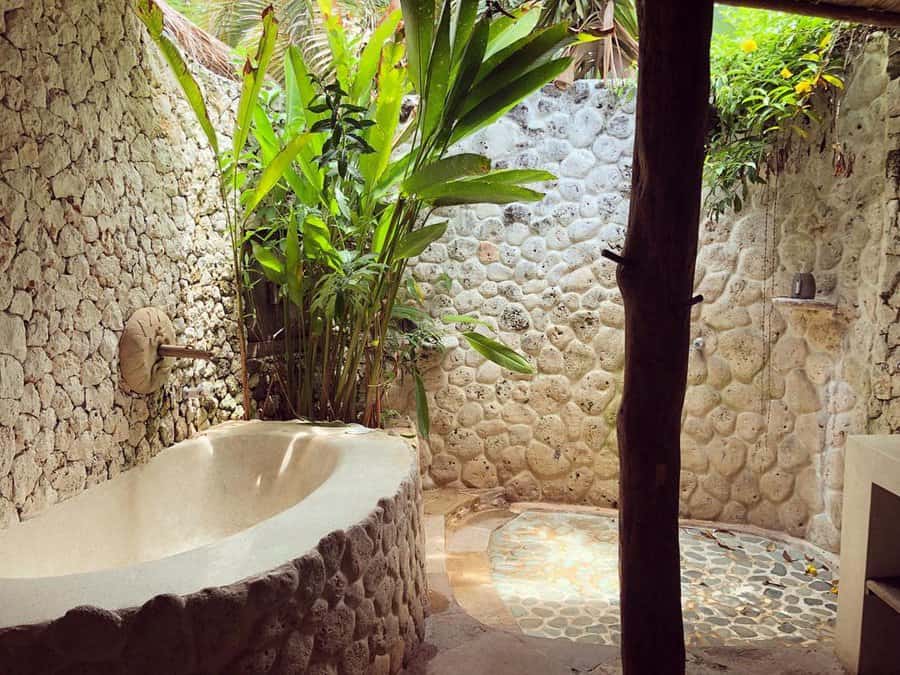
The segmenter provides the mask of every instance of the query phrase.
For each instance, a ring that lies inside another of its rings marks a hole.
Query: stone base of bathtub
[[[266,574],[224,587],[207,589],[187,596],[159,595],[138,608],[110,611],[94,607],[77,607],[53,622],[0,629],[0,672],[4,675],[126,675],[290,674],[343,675],[397,673],[423,639],[427,600],[421,488],[416,467],[395,496],[383,499],[364,522],[326,536],[313,551]]]

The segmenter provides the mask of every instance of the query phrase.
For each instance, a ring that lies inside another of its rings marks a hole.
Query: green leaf
[[[483,156],[475,154],[458,154],[438,160],[421,168],[404,181],[402,188],[405,193],[413,194],[436,184],[441,184],[466,176],[485,174],[490,170],[491,164],[489,159]]]
[[[376,196],[381,197],[391,189],[403,176],[407,170],[412,159],[411,154],[406,154],[396,161],[392,162],[388,165],[376,184]],[[365,161],[369,156],[364,156],[361,163]]]
[[[374,233],[373,232],[372,251],[377,254],[381,252],[388,235],[396,207],[396,201],[384,209],[380,217]]]
[[[259,145],[264,163],[269,164],[279,152],[279,143],[270,120],[261,105],[257,105],[254,111],[254,117],[253,134]],[[302,178],[290,166],[285,169],[284,178],[301,201],[311,207],[317,203],[317,196],[312,184]]]
[[[445,121],[448,125],[456,120],[460,109],[474,82],[482,62],[486,47],[491,23],[485,18],[481,18],[475,26],[459,67],[457,76],[450,94],[447,98]]]
[[[302,93],[304,77],[308,81],[305,65],[302,60],[302,56],[296,46],[290,45],[284,58],[284,96],[286,117],[285,122],[287,127],[306,123],[306,104],[307,100]]]
[[[366,140],[357,134],[351,133],[347,133],[348,137],[353,138],[356,143],[356,146],[359,151],[364,154],[371,153],[375,153],[376,151]]]
[[[471,35],[477,17],[478,5],[478,0],[459,0],[457,10],[457,14],[453,39],[452,65],[454,73],[457,71]]]
[[[397,319],[404,319],[417,324],[423,323],[429,320],[429,315],[420,309],[411,306],[396,304],[392,307],[391,314],[392,318]]]
[[[318,216],[310,215],[305,218],[303,224],[303,236],[304,250],[306,257],[323,263],[337,271],[341,270],[339,257],[331,241],[331,234],[326,222]]]
[[[275,17],[274,10],[269,6],[263,11],[261,33],[254,58],[245,60],[241,90],[233,136],[233,156],[236,160],[241,154],[248,138],[254,109],[257,103],[267,68],[274,51],[277,34],[278,23]]]
[[[354,57],[347,33],[344,28],[339,14],[334,9],[332,0],[318,0],[319,12],[324,21],[330,52],[330,72],[337,81],[325,88],[342,96],[347,96],[346,90],[351,89],[350,71]]]
[[[265,277],[274,283],[281,285],[285,284],[285,266],[280,256],[273,251],[253,241],[251,242],[254,259],[258,262]]]
[[[568,23],[559,23],[544,29],[537,30],[521,39],[484,61],[475,82],[479,83],[494,73],[499,78],[505,78],[507,82],[518,77],[542,63],[564,46],[577,40],[576,35],[570,32]],[[485,85],[485,90],[490,93],[498,88],[496,82],[491,86]]]
[[[434,40],[429,61],[427,80],[423,102],[423,115],[422,126],[423,142],[429,139],[433,131],[438,125],[444,113],[451,69],[452,48],[451,43],[451,18],[453,13],[452,0],[444,0],[441,17]]]
[[[539,192],[515,185],[511,185],[500,182],[491,182],[486,177],[482,179],[473,179],[453,181],[418,192],[419,198],[436,206],[448,206],[452,205],[486,203],[502,204],[514,202],[528,202],[539,201],[544,195]]]
[[[463,332],[463,336],[473,349],[489,360],[511,371],[522,374],[532,374],[536,372],[533,366],[520,354],[499,342],[476,332]]]
[[[376,124],[367,130],[366,139],[375,152],[362,156],[359,162],[360,171],[366,182],[366,188],[375,198],[376,188],[380,184],[388,169],[394,145],[394,137],[398,126],[403,98],[408,85],[405,68],[396,67],[402,58],[403,48],[401,43],[387,46],[383,55],[378,81],[378,88],[373,117]],[[401,174],[391,176],[386,187],[391,187]]]
[[[844,89],[844,83],[842,79],[833,75],[827,74],[823,74],[822,77],[826,82],[839,89]]]
[[[305,120],[307,127],[326,115],[311,112],[308,107],[317,96],[317,92],[310,78],[310,72],[305,63],[302,53],[298,47],[291,45],[288,49],[285,61],[286,72],[290,71],[295,87],[289,87],[286,78],[286,94],[289,103],[286,107],[289,123],[299,118]]]
[[[529,34],[536,28],[540,15],[540,9],[535,9],[527,12],[517,19],[510,19],[506,17],[500,17],[493,22],[490,38],[486,52],[488,58]]]
[[[408,294],[417,302],[421,305],[425,301],[425,296],[421,288],[414,278],[411,276],[406,278],[406,289]]]
[[[394,254],[394,259],[397,260],[409,258],[416,256],[423,252],[431,243],[443,236],[447,228],[447,221],[428,225],[407,233],[400,240]]]
[[[430,419],[429,408],[424,384],[418,371],[414,371],[416,409],[417,417],[417,429],[420,436],[427,439],[430,432]]]
[[[267,113],[261,105],[257,104],[254,108],[253,115],[253,134],[259,145],[263,161],[268,162],[272,160],[277,154],[279,149],[279,142],[271,122],[268,117]]]
[[[135,7],[135,13],[144,24],[151,39],[157,46],[172,71],[200,125],[214,154],[219,160],[219,147],[217,135],[210,119],[203,95],[197,82],[190,72],[184,59],[176,46],[164,33],[164,20],[161,8],[152,0],[138,0]]]
[[[421,94],[424,90],[424,81],[428,71],[428,61],[431,49],[434,24],[435,0],[401,0],[401,6],[405,29],[408,57],[408,65],[411,80],[416,91]]]
[[[397,10],[387,16],[375,30],[368,41],[360,56],[350,95],[355,104],[368,106],[370,94],[373,87],[384,47],[384,43],[394,34],[402,17],[401,11]]]
[[[285,244],[285,267],[289,275],[293,274],[300,263],[300,245],[298,231],[297,220],[291,216],[287,225],[287,234]]]
[[[491,172],[484,176],[484,180],[493,183],[498,183],[507,185],[524,184],[556,180],[556,176],[548,171],[532,169],[506,169]]]
[[[244,220],[248,218],[273,187],[277,184],[302,148],[309,142],[309,134],[301,134],[293,138],[265,167],[260,175],[255,188],[245,205]]]
[[[572,59],[566,57],[553,60],[534,69],[504,87],[480,103],[460,119],[452,137],[452,142],[456,142],[468,136],[499,118],[527,96],[552,80],[567,69]]]

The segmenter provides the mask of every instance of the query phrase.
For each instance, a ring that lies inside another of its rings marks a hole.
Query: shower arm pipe
[[[196,349],[191,347],[176,345],[163,344],[158,347],[157,353],[161,357],[183,358],[205,360],[210,360],[214,357],[211,351]]]

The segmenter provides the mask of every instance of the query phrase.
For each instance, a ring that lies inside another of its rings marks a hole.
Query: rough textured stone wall
[[[887,74],[890,80],[887,90],[887,120],[885,173],[887,180],[885,195],[884,228],[880,241],[873,242],[869,251],[869,282],[866,310],[869,318],[869,329],[866,336],[871,338],[872,395],[869,399],[869,433],[900,433],[900,39],[894,36],[889,40]]]
[[[228,246],[210,171],[212,157],[172,78],[125,2],[98,3],[87,0],[0,0],[0,527],[32,515],[143,460],[208,423],[240,415],[232,349],[227,337],[232,331]],[[128,395],[118,383],[117,342],[125,321],[135,309],[157,305],[173,319],[180,341],[212,349],[224,358],[206,365],[181,360],[166,389],[150,397]],[[219,116],[231,104],[224,85],[208,77],[205,84]],[[204,400],[186,401],[182,386],[205,383],[211,388]]]
[[[627,219],[634,123],[632,93],[612,91],[590,81],[579,81],[566,92],[550,86],[520,105],[505,118],[467,142],[465,149],[489,155],[497,167],[546,168],[560,179],[546,186],[547,196],[537,204],[487,205],[452,211],[446,240],[429,246],[412,270],[430,297],[434,314],[476,314],[496,328],[504,342],[528,355],[540,372],[532,377],[512,374],[487,361],[453,337],[439,366],[424,371],[424,380],[433,393],[430,444],[422,444],[431,480],[440,485],[457,482],[476,487],[505,485],[513,498],[614,503],[617,491],[618,460],[614,427],[624,359],[622,327],[625,320],[613,264],[599,255],[604,248],[620,249]],[[443,274],[450,278],[449,293],[441,282]]]
[[[834,551],[839,547],[845,442],[848,434],[867,432],[866,411],[871,390],[867,333],[873,332],[870,302],[879,267],[885,186],[886,43],[883,35],[872,35],[847,77],[847,88],[832,128],[818,128],[806,142],[793,141],[786,169],[763,190],[757,190],[743,213],[703,226],[697,268],[697,289],[707,300],[695,310],[693,331],[705,344],[691,352],[683,438],[682,512],[691,517],[750,523],[769,529],[783,530]],[[813,272],[817,281],[817,299],[836,304],[836,310],[772,303],[772,297],[790,295],[791,279],[796,272]],[[840,172],[838,150],[853,170]]]
[[[88,606],[74,608],[57,620],[44,624],[0,630],[0,671],[14,675],[46,675],[54,673],[128,673],[133,675],[247,673],[341,675],[397,674],[424,638],[426,597],[425,562],[421,489],[418,472],[415,468],[395,496],[382,499],[365,521],[327,535],[313,551],[270,572],[225,587],[205,589],[188,596],[159,595],[139,608],[114,611]]]
[[[806,143],[794,141],[787,169],[765,189],[755,191],[743,212],[702,224],[695,288],[706,300],[694,308],[689,379],[683,426],[682,516],[750,523],[804,537],[835,551],[839,544],[844,442],[848,433],[865,433],[872,394],[869,350],[874,340],[897,345],[896,309],[886,310],[896,277],[885,268],[881,237],[886,201],[896,229],[896,193],[885,196],[886,38],[875,34],[857,61],[833,128],[818,132]],[[442,361],[425,372],[432,399],[432,436],[423,456],[434,485],[504,486],[512,499],[540,499],[616,506],[618,465],[615,425],[623,368],[622,308],[612,264],[598,255],[604,246],[616,250],[622,241],[628,205],[633,121],[630,101],[593,83],[580,82],[566,93],[546,88],[470,144],[505,166],[546,168],[560,176],[540,204],[454,210],[446,239],[425,250],[413,272],[430,294],[434,314],[476,313],[492,324],[507,343],[530,356],[539,373],[528,378],[504,372],[452,338]],[[794,272],[814,271],[819,285],[818,298],[836,303],[837,311],[794,309],[772,302],[774,296],[788,295]],[[850,176],[836,173],[834,143],[853,164]],[[453,281],[448,293],[439,282],[443,273]],[[879,411],[897,407],[882,396]]]

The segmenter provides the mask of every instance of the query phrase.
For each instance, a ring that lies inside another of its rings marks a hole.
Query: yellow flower
[[[784,67],[780,72],[781,75],[784,79],[788,79],[793,76],[793,73],[786,67]]]
[[[811,91],[813,87],[812,82],[804,79],[799,82],[795,85],[795,92],[799,94],[807,93]]]
[[[752,53],[758,49],[758,44],[754,39],[750,38],[742,42],[740,46],[744,53]]]

